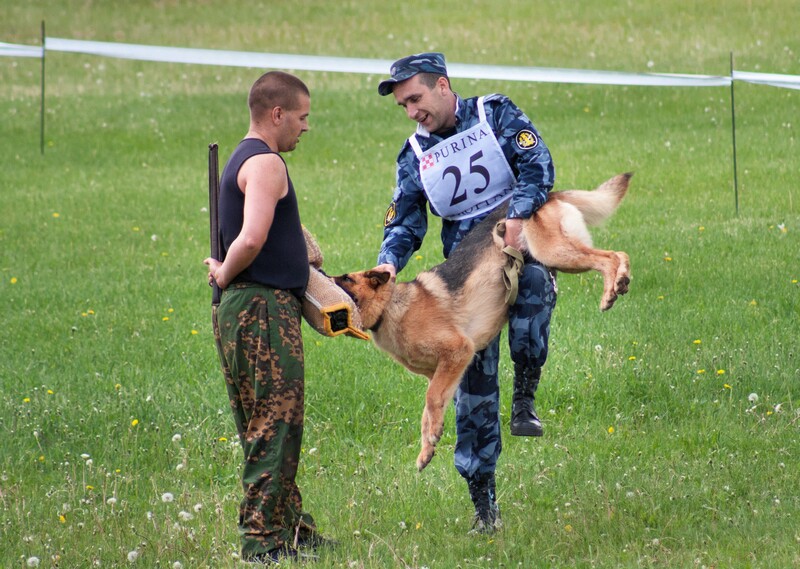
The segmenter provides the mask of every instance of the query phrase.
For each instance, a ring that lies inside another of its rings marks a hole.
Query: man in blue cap
[[[390,77],[378,85],[380,96],[392,95],[418,127],[406,141],[397,159],[397,185],[384,222],[384,237],[376,268],[395,274],[406,265],[412,253],[419,249],[427,229],[427,204],[432,214],[442,217],[443,255],[447,257],[468,231],[498,207],[507,208],[505,243],[519,249],[522,219],[530,217],[547,199],[555,174],[550,152],[528,117],[508,97],[497,94],[464,99],[452,91],[443,53],[421,53],[400,59],[391,66]],[[473,531],[489,533],[502,526],[496,498],[495,469],[501,450],[498,373],[499,335],[487,348],[477,354],[462,380],[455,397],[457,438],[454,465],[467,482],[475,510]],[[542,427],[534,406],[534,397],[547,355],[550,318],[556,302],[555,280],[547,268],[527,256],[520,276],[518,300],[509,309],[509,343],[515,374],[510,434],[521,436],[542,436]]]

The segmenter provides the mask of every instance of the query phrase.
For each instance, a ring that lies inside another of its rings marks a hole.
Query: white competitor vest
[[[420,162],[420,175],[424,190],[430,203],[438,214],[449,220],[462,220],[486,214],[511,197],[513,184],[517,181],[487,120],[482,96],[477,101],[480,123],[445,140],[423,153],[414,133],[408,139]]]

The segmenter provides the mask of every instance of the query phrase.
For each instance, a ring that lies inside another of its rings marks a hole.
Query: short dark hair
[[[449,87],[450,83],[449,77],[445,75],[427,72],[418,73],[420,82],[421,83],[430,89],[434,88],[437,82],[440,77],[444,77],[448,82]]]
[[[296,76],[280,71],[270,71],[262,75],[253,85],[249,94],[248,101],[251,117],[259,118],[276,107],[280,107],[286,110],[296,110],[300,105],[300,95],[311,96],[308,87]]]

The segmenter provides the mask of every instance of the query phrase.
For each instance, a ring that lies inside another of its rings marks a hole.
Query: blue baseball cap
[[[391,78],[381,81],[378,87],[378,91],[381,96],[385,96],[392,93],[395,84],[406,80],[419,73],[432,73],[447,76],[447,72],[444,54],[435,52],[410,55],[398,60],[393,63],[390,69]]]

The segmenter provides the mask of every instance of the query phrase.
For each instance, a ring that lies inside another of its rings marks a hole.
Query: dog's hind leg
[[[629,257],[625,252],[619,251],[613,252],[616,254],[620,261],[616,276],[615,288],[615,292],[620,295],[625,295],[628,291],[628,286],[630,283],[630,264]]]
[[[604,289],[600,304],[600,311],[606,311],[613,306],[619,295],[624,294],[628,291],[628,285],[630,281],[628,257],[625,253],[593,249],[586,252],[586,257],[590,259],[591,268],[603,274]]]
[[[611,308],[619,295],[627,292],[630,280],[628,256],[624,253],[590,248],[580,242],[564,239],[558,245],[536,259],[547,266],[563,272],[572,273],[578,273],[594,270],[603,275],[604,289],[599,308],[604,311]]]
[[[416,465],[419,471],[423,470],[430,462],[434,455],[436,445],[443,434],[443,423],[445,406],[452,400],[464,372],[474,356],[474,345],[470,339],[455,332],[449,332],[445,341],[444,335],[429,341],[436,343],[440,357],[437,367],[430,380],[426,396],[426,403],[423,411],[421,425],[421,450],[416,461]]]
[[[603,275],[604,289],[599,308],[604,311],[611,308],[619,295],[625,293],[630,280],[628,256],[624,253],[593,248],[590,242],[576,231],[572,236],[560,231],[558,227],[554,230],[552,225],[545,227],[540,226],[535,228],[536,232],[526,233],[529,252],[540,262],[549,268],[568,273],[578,273],[594,270]]]

